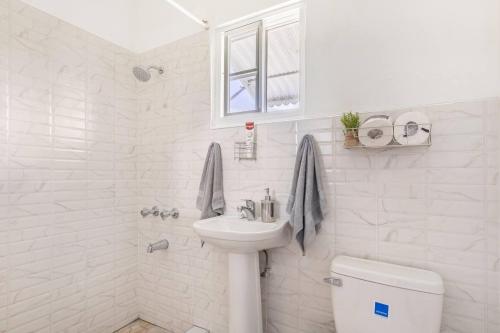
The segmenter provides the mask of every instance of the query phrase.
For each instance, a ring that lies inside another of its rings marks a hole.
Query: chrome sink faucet
[[[238,206],[237,209],[240,214],[240,218],[242,219],[246,218],[247,220],[252,221],[256,220],[255,202],[251,200],[247,199],[245,199],[245,205],[243,206]]]

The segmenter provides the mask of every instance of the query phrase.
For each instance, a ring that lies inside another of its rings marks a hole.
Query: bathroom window
[[[237,126],[248,120],[258,122],[269,122],[297,117],[302,113],[304,72],[303,65],[304,41],[303,6],[299,2],[292,5],[273,9],[252,17],[228,24],[218,28],[213,37],[213,51],[212,58],[213,68],[212,123],[213,127]]]
[[[225,114],[232,114],[246,112],[256,112],[260,110],[260,89],[261,83],[260,77],[261,73],[260,58],[260,44],[261,22],[253,24],[225,32],[225,61],[224,66]]]

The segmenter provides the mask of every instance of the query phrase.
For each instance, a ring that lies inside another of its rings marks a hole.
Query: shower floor
[[[137,320],[124,327],[114,333],[169,333],[168,331],[164,329],[147,322],[139,319],[137,319]]]

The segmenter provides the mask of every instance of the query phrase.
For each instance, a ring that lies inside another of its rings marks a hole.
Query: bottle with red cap
[[[253,158],[254,154],[254,147],[256,140],[255,125],[253,121],[247,121],[245,124],[245,143],[246,157],[249,158]]]

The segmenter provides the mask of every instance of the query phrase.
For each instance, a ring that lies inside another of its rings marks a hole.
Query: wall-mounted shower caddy
[[[237,160],[256,160],[257,156],[257,151],[256,153],[257,146],[256,142],[249,145],[247,142],[235,142],[234,147],[234,159]]]

